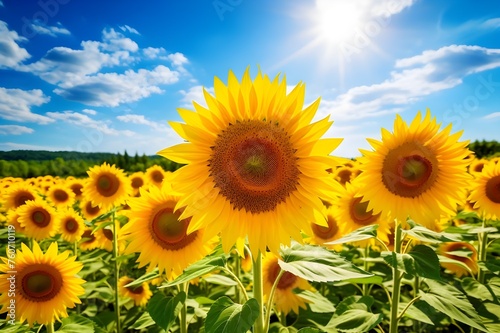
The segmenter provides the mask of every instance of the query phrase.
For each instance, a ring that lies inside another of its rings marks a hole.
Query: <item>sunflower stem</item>
[[[267,309],[264,324],[264,332],[267,332],[269,328],[271,312],[272,306],[274,299],[275,292],[281,278],[284,274],[285,272],[284,270],[280,268],[280,271],[275,280],[273,284],[267,301],[266,308]],[[280,321],[284,327],[285,325],[286,327],[286,313],[285,315],[283,310],[280,313]],[[285,321],[282,321],[283,317],[281,316],[284,314]]]
[[[50,324],[46,325],[46,327],[47,333],[54,333],[54,324],[52,321]]]
[[[283,311],[282,310],[279,314],[279,318],[281,325],[285,326],[286,328],[287,324],[287,316],[285,312]]]
[[[186,301],[184,302],[180,311],[180,333],[186,333],[188,332],[187,311],[187,296],[188,294],[189,282],[185,282],[185,283],[180,284],[180,291],[181,291],[185,292],[186,296]]]
[[[235,289],[235,298],[238,303],[240,303],[240,295],[242,295],[245,302],[249,299],[248,295],[245,289],[245,287],[237,275],[230,270],[230,269],[226,267],[222,267],[222,270],[232,277],[234,279],[238,286],[239,287]],[[241,294],[240,293],[241,290]]]
[[[236,250],[234,253],[235,262],[234,271],[234,275],[237,282],[239,281],[239,284],[241,284],[240,277],[241,268],[240,266],[241,264],[240,255]],[[235,298],[238,303],[241,303],[241,297],[239,288],[235,288]]]
[[[116,333],[121,333],[120,313],[119,294],[118,284],[119,280],[119,267],[117,257],[118,259],[118,244],[117,229],[115,223],[115,210],[113,210],[112,215],[113,237],[113,251],[114,273],[114,285],[115,307]]]
[[[418,299],[420,298],[419,293],[420,281],[419,276],[415,275],[414,277],[413,286],[413,297],[414,297],[412,301],[416,299],[417,297]],[[420,321],[416,320],[414,322],[414,331],[416,332],[420,332]],[[414,304],[413,303],[415,302],[411,302],[407,305],[406,309],[407,308],[411,305],[410,303]],[[406,310],[407,309],[403,310],[406,311]]]
[[[78,243],[76,240],[73,244],[73,249],[75,260],[76,262],[78,259]],[[78,303],[76,305],[76,310],[77,314],[80,314],[81,312],[81,305],[82,304]]]
[[[264,312],[263,289],[263,285],[262,262],[262,254],[259,249],[259,252],[257,258],[253,258],[253,291],[254,297],[257,301],[259,305],[259,315],[254,325],[254,333],[267,333],[264,329]]]
[[[400,293],[400,289],[402,276],[399,271],[397,264],[395,264],[393,268],[393,288],[391,297],[392,301],[391,302],[390,325],[389,333],[398,333],[398,324],[399,320],[398,313]],[[398,254],[401,252],[402,234],[402,230],[400,224],[396,222],[397,223],[394,234],[394,252]]]

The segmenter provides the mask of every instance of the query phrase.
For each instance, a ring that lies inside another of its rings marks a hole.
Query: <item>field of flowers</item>
[[[172,173],[157,166],[129,174],[108,162],[89,168],[86,178],[44,176],[26,179],[9,177],[0,179],[1,264],[0,271],[1,332],[205,332],[210,333],[281,332],[500,332],[500,158],[477,159],[450,125],[438,123],[429,111],[417,114],[409,124],[397,115],[392,129],[382,129],[380,139],[367,139],[373,149],[361,151],[361,157],[351,160],[333,156],[342,139],[322,138],[333,122],[327,118],[313,122],[320,100],[304,107],[305,87],[301,83],[288,93],[285,79],[272,79],[260,73],[252,80],[247,71],[240,81],[230,72],[227,84],[215,78],[213,95],[205,92],[206,108],[194,102],[194,110],[178,109],[183,122],[170,125],[186,142],[162,150],[158,154],[184,166]]]

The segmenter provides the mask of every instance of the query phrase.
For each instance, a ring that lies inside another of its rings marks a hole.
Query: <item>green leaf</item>
[[[471,296],[480,300],[488,300],[493,301],[494,299],[493,295],[491,293],[486,286],[482,284],[474,279],[469,277],[465,277],[461,282],[461,285],[465,293],[469,296]]]
[[[178,285],[182,283],[188,282],[194,279],[198,278],[211,272],[221,267],[225,266],[227,261],[225,255],[210,255],[186,268],[183,273],[174,280],[166,284],[164,284],[159,288],[163,288]]]
[[[362,278],[357,278],[344,280],[347,282],[355,284],[382,284],[383,280],[384,280],[382,276],[375,275],[373,276],[366,277]]]
[[[403,254],[392,252],[382,252],[382,256],[389,265],[393,267],[397,267],[408,274],[437,280],[441,279],[440,272],[440,268],[438,256],[436,254],[433,249],[425,245],[415,245],[408,254]]]
[[[332,302],[318,292],[314,292],[307,290],[301,290],[297,295],[302,298],[308,301],[308,304],[312,311],[319,313],[335,313],[335,308]]]
[[[235,304],[228,296],[223,296],[218,299],[211,307],[207,315],[205,322],[205,333],[245,333],[250,329],[259,315],[259,305],[256,299],[250,299],[244,304]]]
[[[487,330],[482,323],[472,304],[467,300],[466,296],[453,286],[431,280],[426,281],[430,289],[427,293],[421,292],[421,301],[426,302],[437,310],[456,320],[483,331],[487,332]]]
[[[418,240],[429,243],[453,242],[461,241],[460,235],[441,232],[441,233],[436,232],[419,225],[412,223],[409,224],[414,226],[408,230],[403,230],[403,234],[404,233]]]
[[[434,325],[434,323],[430,317],[427,311],[422,311],[422,309],[417,307],[414,304],[407,308],[404,314],[404,316],[408,317],[414,320],[418,320],[419,321],[430,325]],[[401,303],[400,302],[399,307],[400,312],[406,307],[407,303]],[[421,304],[425,304],[428,308],[429,306],[427,303],[421,302]]]
[[[127,287],[135,287],[140,285],[145,282],[147,282],[154,279],[159,277],[160,276],[158,268],[155,268],[154,270],[150,272],[145,274],[139,278],[130,283],[124,286]]]
[[[82,316],[76,315],[72,315],[72,316],[62,319],[62,323],[61,327],[56,332],[65,333],[94,333],[94,323],[89,319]]]
[[[308,327],[304,327],[297,331],[297,333],[321,333],[321,331],[319,329],[315,328]]]
[[[340,281],[355,278],[362,278],[374,275],[364,271],[352,264],[336,253],[319,246],[302,245],[295,242],[289,247],[281,247],[281,255],[284,260],[277,261],[282,269],[307,280],[317,282]]]
[[[141,330],[155,324],[155,321],[153,320],[148,312],[143,312],[143,314],[129,327],[130,329]]]
[[[376,326],[382,321],[383,317],[382,313],[376,314],[372,313],[365,310],[359,309],[349,309],[338,316],[331,319],[326,328],[334,328],[341,332],[368,332]]]
[[[325,245],[330,245],[347,243],[359,241],[368,239],[373,238],[377,236],[377,230],[378,226],[376,223],[375,225],[371,225],[364,227],[358,229],[337,240],[325,243]]]
[[[166,331],[168,331],[170,327],[175,321],[181,308],[186,300],[186,292],[180,292],[174,297],[169,297],[165,296],[162,292],[157,292],[149,301],[147,306],[147,310],[152,318],[156,323],[156,324],[162,328]]]
[[[371,296],[365,296],[353,295],[345,298],[338,304],[335,314],[340,315],[348,310],[356,309],[368,311],[374,303],[374,298]]]
[[[218,274],[213,274],[204,278],[207,282],[214,284],[228,286],[236,286],[237,284],[237,282],[229,277]]]

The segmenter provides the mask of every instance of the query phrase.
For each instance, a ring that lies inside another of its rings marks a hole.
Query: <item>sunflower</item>
[[[331,206],[326,209],[327,223],[328,226],[324,226],[311,222],[309,232],[307,232],[308,236],[304,239],[309,243],[324,246],[328,248],[339,252],[342,248],[342,244],[330,245],[325,245],[325,243],[334,241],[344,236],[345,235],[344,228],[343,224],[338,222],[336,210],[339,209],[335,206]]]
[[[24,229],[19,222],[19,215],[17,209],[15,210],[9,210],[7,211],[6,220],[8,224],[13,226],[16,233],[24,233]]]
[[[459,261],[466,265],[470,270],[472,274],[476,274],[478,270],[477,259],[477,252],[475,248],[472,244],[465,242],[450,242],[440,244],[438,251],[439,253],[448,258]],[[451,263],[445,262],[441,262],[441,265],[446,269],[454,273],[459,277],[470,274],[470,271],[458,264]],[[464,255],[464,251],[470,253],[470,255]]]
[[[355,178],[357,174],[355,173],[356,171],[351,167],[347,166],[343,166],[333,171],[335,179],[341,184],[345,186],[346,183],[350,182]]]
[[[123,171],[114,165],[104,164],[90,168],[88,172],[89,178],[83,189],[83,196],[92,202],[93,206],[98,206],[105,211],[110,210],[114,206],[122,204],[127,200],[131,191],[130,183],[127,179]]]
[[[118,286],[120,294],[124,297],[131,298],[136,306],[145,306],[152,295],[152,293],[147,282],[145,282],[138,286],[132,287],[126,287],[127,284],[134,282],[134,279],[127,276],[124,276],[119,279]]]
[[[132,195],[135,196],[139,196],[140,194],[139,189],[145,185],[146,183],[146,177],[144,173],[142,172],[135,172],[128,177],[130,181],[132,189]]]
[[[74,178],[76,179],[67,179],[66,181],[67,187],[69,187],[74,194],[75,196],[75,200],[79,200],[82,199],[83,195],[83,189],[86,180],[82,179],[78,179]]]
[[[157,165],[153,165],[146,170],[145,176],[149,184],[151,184],[160,187],[165,176],[165,172],[161,166]]]
[[[288,94],[285,78],[280,81],[278,76],[273,81],[259,73],[253,82],[247,69],[240,83],[230,70],[227,87],[216,77],[214,82],[215,97],[204,91],[207,109],[193,102],[196,112],[179,108],[179,113],[186,123],[170,123],[173,127],[187,142],[162,150],[158,154],[178,163],[187,164],[174,172],[171,178],[174,190],[187,194],[179,203],[178,207],[186,207],[182,218],[192,217],[188,232],[207,227],[207,234],[215,235],[220,232],[224,249],[227,253],[235,243],[240,244],[246,237],[255,258],[259,249],[263,254],[267,247],[274,253],[278,253],[280,244],[290,244],[290,237],[301,241],[300,230],[308,227],[308,222],[313,220],[326,226],[326,217],[320,218],[323,205],[319,197],[327,199],[341,186],[325,171],[337,163],[336,159],[328,154],[340,144],[340,139],[319,139],[333,123],[327,117],[315,123],[311,123],[319,105],[319,99],[303,110],[305,87],[301,82]]]
[[[48,190],[46,194],[49,201],[53,203],[57,208],[64,207],[70,207],[74,203],[75,199],[75,195],[73,191],[69,187],[65,185],[60,181],[58,184],[51,186]]]
[[[59,228],[59,222],[56,210],[47,203],[41,199],[27,201],[25,204],[17,209],[19,216],[18,220],[26,236],[31,237],[38,241],[54,236],[57,232]]]
[[[273,301],[274,301],[275,309],[279,312],[283,312],[287,314],[290,312],[299,313],[299,307],[305,309],[307,301],[292,291],[295,289],[306,290],[315,290],[309,283],[308,281],[296,276],[289,272],[284,272],[279,281],[276,288]],[[264,297],[266,300],[269,296],[273,285],[281,269],[278,263],[278,256],[268,252],[264,257],[262,265],[263,265],[263,285]]]
[[[84,232],[82,234],[79,244],[80,248],[83,250],[89,251],[95,249],[99,247],[99,242],[96,236],[91,228],[85,228]]]
[[[475,202],[474,207],[478,209],[479,215],[486,219],[496,219],[500,218],[500,163],[496,163],[490,162],[484,166],[481,172],[476,174],[476,178],[469,197],[470,201]]]
[[[408,217],[423,225],[432,225],[443,213],[450,216],[454,214],[458,203],[462,202],[463,194],[467,187],[470,177],[466,170],[468,162],[465,158],[468,156],[467,142],[458,142],[461,132],[451,134],[451,124],[439,132],[440,125],[435,118],[431,119],[430,111],[428,110],[423,120],[419,111],[409,127],[398,114],[394,124],[394,134],[382,128],[382,141],[368,139],[374,151],[361,150],[364,156],[361,167],[362,172],[358,177],[359,182],[363,184],[362,196],[369,201],[367,210],[373,209],[375,214],[381,211],[383,215],[388,213],[400,222],[405,222]]]
[[[140,252],[138,259],[139,269],[149,263],[148,272],[158,266],[160,273],[164,273],[169,280],[181,274],[187,266],[203,258],[213,250],[218,238],[204,239],[204,230],[200,229],[188,234],[186,232],[190,223],[191,219],[180,219],[181,211],[175,209],[180,197],[173,193],[169,183],[164,183],[160,189],[152,185],[147,192],[141,189],[141,196],[130,199],[129,204],[131,208],[128,214],[129,221],[121,230],[120,239],[129,240],[130,242],[125,250],[125,254]]]
[[[80,202],[80,209],[81,213],[86,220],[90,221],[96,218],[102,214],[106,212],[98,206],[94,205],[90,200],[85,200],[85,199]]]
[[[488,160],[486,159],[482,159],[474,158],[471,162],[469,168],[469,172],[474,175],[474,174],[481,173],[485,165],[488,164]]]
[[[21,246],[22,250],[17,252],[16,259],[16,291],[15,296],[16,314],[21,323],[27,320],[30,326],[36,323],[47,325],[55,321],[68,316],[66,308],[73,308],[76,303],[81,303],[79,296],[85,293],[82,285],[85,281],[75,275],[82,269],[82,264],[75,261],[76,257],[69,257],[68,250],[58,255],[58,247],[56,242],[52,242],[45,254],[41,250],[37,242],[35,240],[32,252],[23,242]],[[6,278],[12,275],[7,258],[2,258],[4,264],[0,265],[0,271],[5,274],[0,280],[0,303],[2,307],[1,312],[8,312],[8,306],[13,300],[8,292],[11,281]]]
[[[3,200],[6,209],[15,209],[23,205],[30,200],[34,200],[39,197],[36,187],[30,185],[23,182],[17,182],[19,183],[14,183],[9,186],[4,193]]]
[[[109,224],[104,227],[98,229],[94,231],[94,234],[97,239],[98,247],[105,250],[109,252],[113,252],[113,241],[114,237],[113,233],[112,226],[109,221],[104,221],[96,224],[96,228],[103,223]],[[122,253],[124,249],[125,245],[123,241],[119,239],[118,244],[118,253]],[[120,232],[120,226],[119,222],[115,219],[115,227],[118,233]]]
[[[390,217],[379,212],[380,213],[374,213],[373,209],[368,209],[369,203],[361,194],[363,188],[357,180],[352,183],[346,183],[345,191],[340,194],[340,198],[338,199],[337,220],[344,228],[344,233],[348,234],[362,227],[370,225],[378,225],[377,231],[377,235],[383,242],[388,242],[388,234],[390,233],[389,224]]]
[[[60,232],[63,239],[68,242],[72,243],[76,242],[80,240],[85,229],[84,221],[82,217],[72,208],[68,208],[58,212],[59,216],[60,226]]]

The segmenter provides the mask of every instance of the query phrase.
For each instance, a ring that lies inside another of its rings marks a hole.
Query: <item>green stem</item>
[[[274,295],[278,285],[281,278],[285,272],[284,270],[280,269],[280,271],[275,280],[271,289],[270,294],[267,301],[266,308],[267,310],[264,323],[264,332],[267,332],[269,328],[271,312],[272,307],[274,298]],[[281,315],[283,312],[283,310],[280,314],[280,322],[285,326],[286,326],[281,320]],[[286,314],[285,316],[285,322],[286,324]]]
[[[113,253],[114,273],[115,277],[114,282],[115,309],[116,331],[117,333],[121,333],[120,312],[119,293],[118,284],[119,276],[118,253],[118,242],[117,229],[115,223],[115,213],[113,209],[112,219],[113,233]]]
[[[180,333],[186,333],[188,332],[187,311],[187,298],[189,286],[189,282],[185,282],[180,285],[180,291],[182,291],[186,293],[186,300],[183,305],[180,311]]]
[[[367,272],[369,267],[368,266],[368,259],[367,261],[369,254],[369,246],[368,243],[365,247],[364,252],[364,256],[363,267],[365,272]],[[362,294],[363,296],[367,296],[368,294],[368,284],[364,283],[362,287]]]
[[[421,296],[420,296],[413,298],[405,307],[402,311],[398,316],[397,319],[400,320],[409,307],[421,298]]]
[[[78,260],[78,243],[76,240],[73,244],[73,250],[75,258],[75,260]],[[81,303],[77,303],[76,306],[76,310],[77,314],[80,314],[81,312]]]
[[[420,281],[419,276],[415,275],[413,283],[413,297],[414,297],[412,301],[409,302],[407,306],[400,315],[400,318],[402,315],[410,305],[414,303],[414,300],[420,299],[419,293]],[[420,332],[420,321],[416,320],[414,322],[414,331],[416,332]]]
[[[54,324],[52,321],[50,324],[46,325],[46,327],[47,333],[54,333]]]
[[[479,262],[485,262],[486,260],[486,252],[488,241],[488,234],[487,232],[483,232],[478,235],[479,244],[478,249],[478,256]],[[482,284],[486,283],[485,282],[485,272],[479,266],[478,273],[478,281]],[[483,230],[485,227],[485,221],[483,218],[482,225]]]
[[[398,324],[399,320],[398,313],[400,293],[400,290],[402,275],[399,271],[397,264],[395,264],[393,268],[393,285],[391,306],[390,321],[390,326],[389,333],[398,333]],[[402,238],[402,231],[401,227],[398,223],[395,228],[394,237],[395,237],[394,244],[394,252],[399,254],[401,252]]]
[[[240,254],[236,251],[234,251],[235,264],[234,271],[234,278],[236,282],[240,285],[241,284],[240,278],[241,266]],[[240,289],[236,288],[235,289],[235,298],[236,302],[241,303],[241,297],[240,292],[241,286],[240,287]],[[239,283],[237,282],[240,281]]]
[[[279,319],[281,324],[286,327],[287,325],[287,316],[285,312],[283,311],[281,311],[279,315]]]
[[[254,325],[254,333],[268,333],[264,329],[264,312],[263,289],[263,285],[262,262],[262,253],[259,251],[257,258],[253,258],[253,291],[254,297],[257,301],[259,305],[259,315]]]
[[[248,301],[249,298],[244,285],[243,285],[241,281],[236,274],[232,272],[229,268],[225,267],[222,267],[222,270],[232,277],[238,285],[239,287],[239,289],[237,288],[236,290],[241,290],[245,302]],[[237,302],[240,302],[239,297],[236,297]]]

